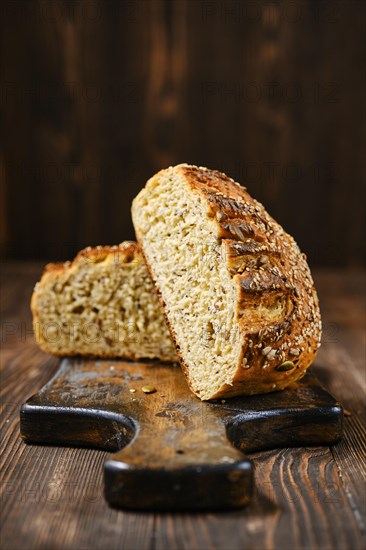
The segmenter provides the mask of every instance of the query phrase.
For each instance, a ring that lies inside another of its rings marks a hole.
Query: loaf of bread
[[[317,297],[305,255],[301,253],[296,243],[266,211],[263,206],[249,195],[245,188],[218,171],[183,164],[161,171],[152,177],[133,202],[132,213],[137,238],[161,298],[161,302],[189,384],[193,392],[203,400],[247,394],[264,393],[282,389],[302,377],[314,359],[320,343],[321,323]]]
[[[51,354],[62,355],[81,355],[107,357],[122,357],[131,359],[150,358],[157,358],[163,361],[177,361],[178,359],[147,269],[136,242],[124,242],[120,246],[88,248],[80,252],[73,261],[62,264],[49,264],[46,268],[40,282],[36,284],[31,303],[36,340],[40,347]]]

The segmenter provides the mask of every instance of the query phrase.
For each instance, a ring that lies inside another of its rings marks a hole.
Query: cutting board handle
[[[109,503],[120,506],[122,494],[124,508],[136,508],[137,500],[140,508],[170,509],[224,509],[244,506],[251,499],[253,488],[253,464],[239,451],[233,447],[226,436],[224,422],[210,410],[205,418],[191,417],[189,426],[185,429],[176,426],[169,415],[165,417],[166,422],[152,420],[148,425],[144,423],[138,428],[136,436],[128,446],[115,454],[105,465],[105,496]]]

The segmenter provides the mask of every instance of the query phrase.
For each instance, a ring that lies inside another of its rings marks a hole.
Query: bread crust
[[[54,273],[60,274],[76,266],[84,261],[89,261],[92,263],[96,263],[100,261],[104,261],[109,256],[113,256],[115,261],[121,264],[130,262],[139,258],[141,253],[137,243],[133,241],[125,241],[120,244],[112,246],[108,245],[92,247],[87,247],[78,252],[78,253],[73,260],[61,263],[47,263],[42,274],[41,281],[36,284],[41,284],[47,274]]]
[[[245,394],[249,395],[281,390],[302,377],[316,356],[321,337],[321,322],[318,299],[306,258],[293,238],[268,214],[263,205],[251,197],[246,189],[224,174],[215,170],[183,164],[166,170],[179,171],[194,194],[204,197],[209,205],[209,219],[215,222],[218,240],[222,243],[224,260],[237,288],[237,315],[242,347],[235,373],[230,383],[223,386],[211,399]],[[258,305],[268,308],[281,302],[284,313],[281,319],[276,319],[272,322],[258,315]],[[149,262],[144,251],[144,242],[139,236],[139,228],[135,225],[137,239],[152,278],[157,288],[162,307],[166,308],[157,284],[153,266]],[[198,395],[190,380],[189,368],[177,346],[177,352],[181,360],[181,365],[191,390]],[[165,315],[173,339],[178,347],[174,329]],[[152,180],[161,176],[160,171]]]
[[[31,301],[31,309],[33,316],[33,326],[38,345],[46,352],[56,356],[77,356],[81,354],[75,352],[59,353],[42,338],[37,337],[41,324],[37,301],[40,291],[51,283],[57,283],[62,275],[73,269],[76,269],[85,262],[96,263],[107,260],[109,258],[116,264],[122,265],[134,261],[143,261],[143,257],[140,249],[137,243],[133,241],[125,241],[120,244],[113,246],[105,246],[87,247],[79,252],[72,261],[68,261],[63,263],[49,263],[45,267],[40,280],[35,286]],[[89,357],[115,358],[117,354],[109,352],[107,348],[95,354],[88,354]],[[122,357],[133,361],[141,360],[141,356],[124,353]],[[168,356],[161,356],[159,359],[163,362],[172,362],[172,358]]]

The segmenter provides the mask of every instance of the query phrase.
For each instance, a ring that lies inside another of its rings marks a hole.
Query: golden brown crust
[[[251,197],[244,188],[220,172],[193,167],[180,168],[193,189],[207,198],[216,221],[226,254],[227,266],[236,281],[238,289],[238,311],[240,328],[245,344],[242,351],[243,366],[239,367],[231,387],[223,388],[219,395],[234,395],[244,387],[247,394],[283,388],[291,381],[301,378],[314,359],[320,342],[321,331],[320,316],[317,297],[305,256],[300,251],[296,243],[266,211],[263,206]],[[272,323],[256,315],[259,302],[266,308],[277,300],[283,300],[286,304],[284,317]],[[287,360],[295,364],[295,368],[287,370],[277,370]]]
[[[62,263],[50,263],[46,265],[42,277],[46,274],[55,273],[60,274],[82,262],[89,261],[92,263],[97,263],[105,260],[108,256],[112,256],[116,263],[127,263],[139,258],[141,254],[140,250],[136,242],[132,241],[124,241],[118,245],[110,246],[108,245],[92,247],[87,247],[80,251],[71,262],[69,261]]]
[[[293,238],[267,213],[263,206],[249,195],[246,189],[224,174],[217,171],[195,166],[180,165],[167,170],[177,170],[182,174],[193,192],[206,198],[210,208],[209,217],[216,222],[218,239],[222,242],[226,265],[237,286],[237,309],[239,328],[243,343],[241,358],[231,384],[224,387],[211,398],[228,397],[243,394],[262,393],[284,389],[288,384],[301,378],[314,359],[320,344],[321,324],[318,300],[309,268],[306,261],[306,256],[302,254]],[[275,311],[279,303],[281,315],[269,318],[262,312],[271,308]],[[182,366],[192,390],[188,368],[181,355]],[[174,331],[168,322],[172,337],[176,341]],[[150,265],[146,261],[153,280],[154,274]],[[143,241],[140,245],[143,251]]]

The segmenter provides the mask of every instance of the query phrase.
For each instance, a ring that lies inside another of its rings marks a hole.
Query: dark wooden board
[[[253,466],[240,451],[248,452],[271,448],[304,445],[328,445],[336,442],[341,438],[343,417],[341,407],[319,384],[314,376],[310,374],[284,391],[258,396],[218,400],[214,402],[203,402],[190,393],[180,367],[155,362],[141,363],[64,359],[55,377],[20,408],[20,430],[25,441],[32,443],[75,445],[118,451],[105,465],[105,496],[109,503],[123,508],[181,510],[237,508],[247,504],[253,493]],[[156,390],[152,393],[144,393],[143,389],[150,386]]]

